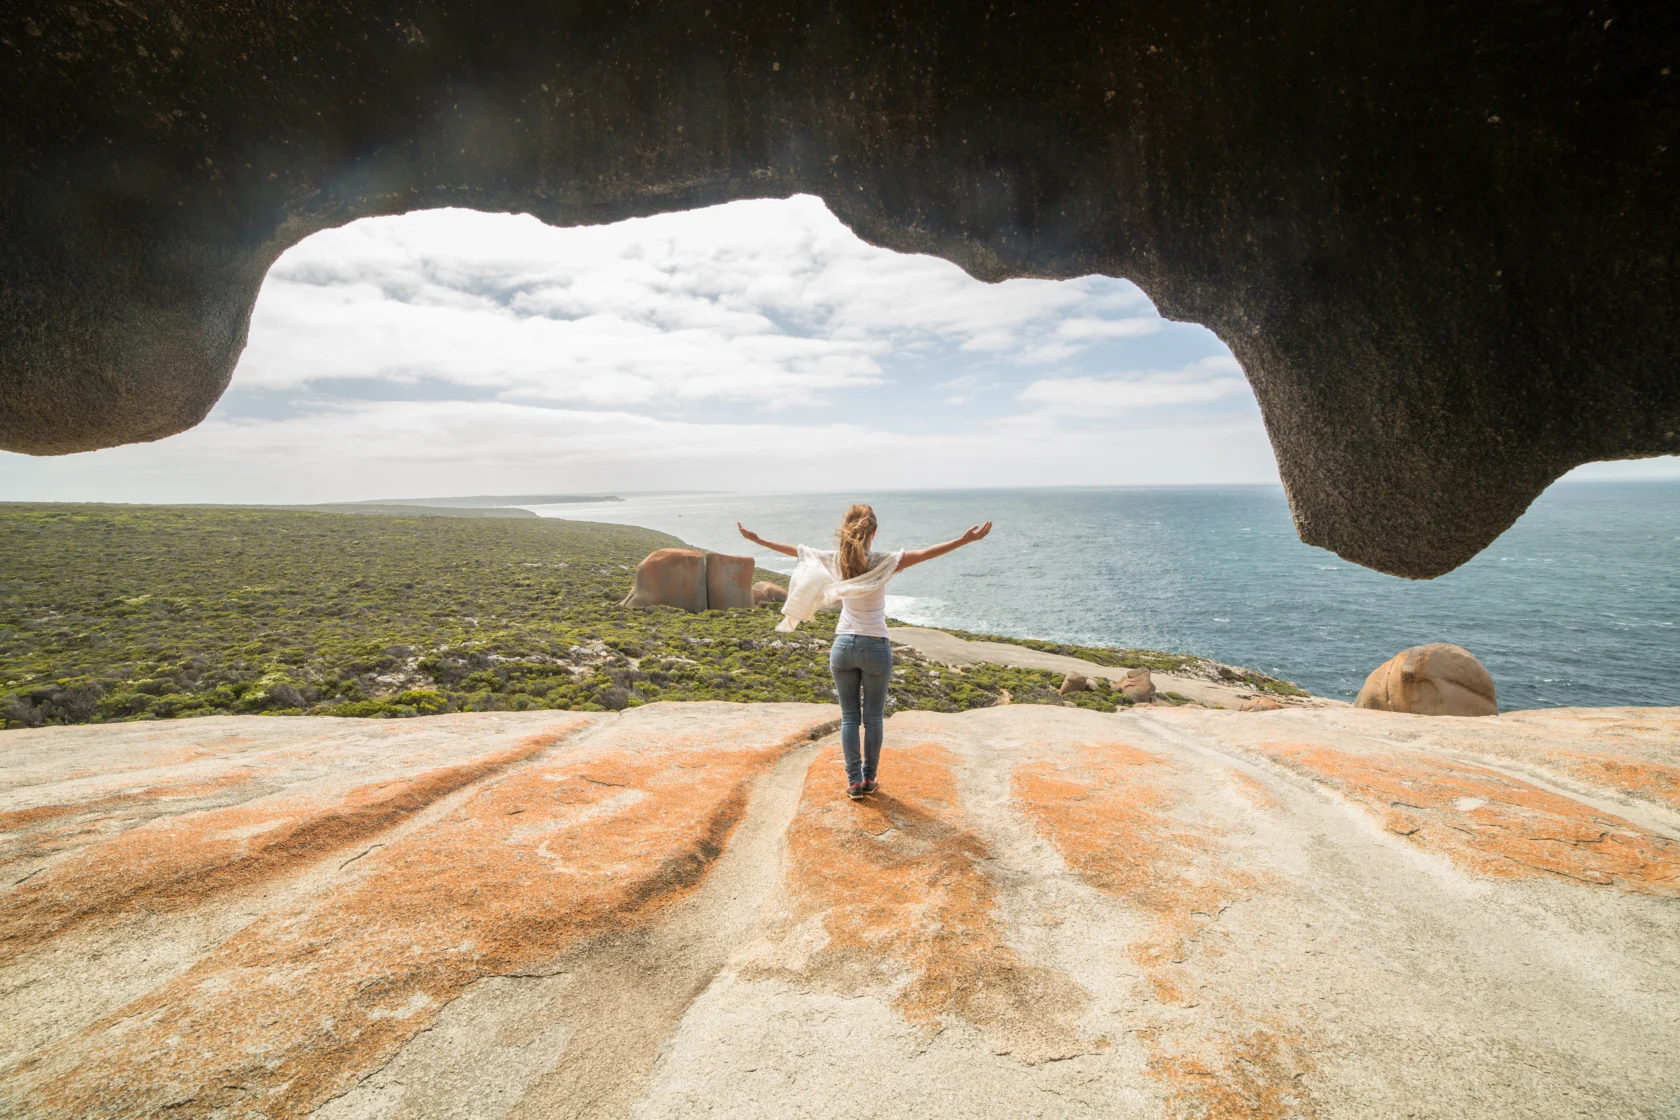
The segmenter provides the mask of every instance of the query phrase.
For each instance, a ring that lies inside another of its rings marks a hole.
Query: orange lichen
[[[1680,767],[1594,753],[1549,749],[1539,752],[1543,760],[1577,779],[1622,793],[1655,801],[1680,811]]]
[[[798,813],[788,832],[789,889],[795,922],[819,915],[828,940],[798,971],[803,979],[853,993],[874,985],[898,985],[893,1005],[908,1023],[932,1031],[948,1016],[960,1017],[988,1031],[1028,1062],[1079,1052],[1074,1021],[1087,997],[1063,974],[1026,964],[1005,944],[995,916],[994,887],[981,865],[990,855],[984,842],[971,831],[959,806],[951,752],[934,743],[925,742],[894,749],[889,788],[862,802],[852,802],[843,795],[844,773],[836,753],[811,767]]]
[[[1192,1040],[1185,1049],[1170,1053],[1159,1047],[1157,1038],[1146,1039],[1153,1045],[1148,1069],[1168,1087],[1169,1115],[1200,1120],[1265,1120],[1312,1116],[1316,1110],[1300,1079],[1315,1068],[1307,1053],[1307,1043],[1300,1035],[1261,1027],[1241,1034]]]
[[[96,797],[85,801],[48,804],[10,811],[0,812],[0,833],[15,832],[46,821],[84,814],[103,814],[127,808],[160,802],[212,795],[253,782],[256,771],[247,767],[204,778],[157,782],[137,789]]]
[[[749,780],[808,730],[792,716],[699,741],[670,737],[653,749],[630,729],[601,736],[565,755],[521,770],[478,792],[450,816],[422,827],[361,860],[362,875],[352,887],[248,927],[191,969],[57,1048],[64,1056],[89,1055],[79,1067],[55,1071],[34,1093],[36,1115],[78,1117],[148,1113],[168,1105],[172,1116],[257,1112],[270,1116],[302,1116],[384,1060],[430,1021],[437,1009],[479,978],[537,967],[585,937],[633,924],[692,889],[718,855],[744,808]]]
[[[0,865],[35,860],[93,843],[115,831],[138,826],[161,815],[180,810],[172,802],[250,797],[262,791],[261,771],[253,767],[242,767],[212,776],[158,781],[138,788],[90,797],[85,800],[48,804],[0,813]]]
[[[12,956],[76,923],[138,906],[154,912],[197,903],[211,894],[264,880],[377,835],[442,797],[542,751],[583,725],[584,719],[566,719],[505,749],[465,762],[354,788],[329,800],[317,796],[281,794],[226,808],[168,818],[118,835],[57,862],[0,900],[0,959]],[[194,794],[204,792],[212,783],[193,784]]]
[[[1268,811],[1281,808],[1281,803],[1262,783],[1250,775],[1233,769],[1230,774],[1238,789],[1254,808],[1264,811]]]
[[[1132,946],[1133,958],[1143,967],[1157,998],[1170,1004],[1185,998],[1172,965],[1186,960],[1190,942],[1236,898],[1252,893],[1259,881],[1214,859],[1207,833],[1171,816],[1170,767],[1159,757],[1121,743],[1079,747],[1073,764],[1042,761],[1022,766],[1013,775],[1013,795],[1042,833],[1055,843],[1071,869],[1101,891],[1125,897],[1150,915],[1152,935]]]
[[[1378,815],[1388,830],[1445,855],[1459,866],[1484,875],[1509,878],[1547,874],[1570,880],[1666,897],[1680,896],[1680,845],[1614,815],[1491,769],[1424,752],[1396,750],[1380,756],[1360,755],[1313,745],[1271,742],[1259,747],[1276,759],[1325,783]]]
[[[1207,931],[1231,903],[1260,889],[1263,880],[1221,860],[1214,831],[1173,815],[1178,802],[1174,769],[1166,759],[1122,743],[1076,747],[1071,756],[1034,761],[1018,768],[1011,779],[1014,799],[1041,833],[1057,847],[1068,866],[1086,882],[1137,907],[1147,919],[1148,933],[1128,947],[1154,1000],[1182,1007],[1221,999],[1197,985],[1192,964]],[[1313,1109],[1296,1078],[1313,1067],[1297,1034],[1252,1020],[1234,1005],[1225,1007],[1217,1028],[1171,1043],[1157,1031],[1140,1032],[1150,1051],[1150,1072],[1164,1083],[1172,1115],[1218,1120],[1312,1115]]]

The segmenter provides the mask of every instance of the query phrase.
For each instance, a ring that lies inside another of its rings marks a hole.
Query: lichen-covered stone
[[[891,716],[876,795],[848,799],[831,704],[652,704],[620,713],[478,712],[398,721],[234,717],[6,732],[0,797],[0,1113],[46,1118],[266,1116],[353,1120],[483,1109],[510,1116],[602,1112],[770,1116],[1160,1116],[1557,1115],[1588,1099],[1606,1115],[1660,1114],[1671,1100],[1679,1032],[1670,989],[1680,958],[1676,709],[1565,710],[1427,723],[1385,712],[1293,708],[1261,718],[1191,706],[1104,713],[1038,705]]]
[[[946,257],[984,280],[1105,274],[1135,279],[1168,317],[1206,323],[1233,349],[1253,383],[1302,538],[1384,571],[1422,578],[1453,569],[1487,544],[1552,480],[1582,461],[1680,453],[1680,330],[1676,329],[1680,83],[1672,71],[1680,11],[1657,3],[1607,12],[1386,2],[1335,9],[1170,4],[972,7],[951,0],[730,7],[694,2],[559,7],[529,0],[230,7],[207,0],[83,7],[28,0],[0,27],[0,417],[0,448],[50,455],[161,437],[198,423],[227,385],[266,268],[309,233],[369,215],[440,206],[526,211],[555,224],[594,223],[742,198],[813,192],[868,242]]]

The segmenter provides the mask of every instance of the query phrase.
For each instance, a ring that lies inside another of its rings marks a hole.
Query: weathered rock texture
[[[1156,697],[1156,690],[1150,670],[1142,668],[1128,670],[1125,676],[1116,682],[1116,688],[1134,703],[1151,703]]]
[[[731,7],[707,1],[556,6],[524,0],[246,6],[152,1],[74,5],[26,0],[0,22],[0,448],[50,455],[163,436],[196,424],[227,385],[264,272],[281,251],[312,232],[360,217],[437,206],[526,211],[555,224],[597,222],[736,199],[812,192],[869,242],[949,258],[982,279],[1101,273],[1135,279],[1167,316],[1207,323],[1234,349],[1255,388],[1303,539],[1384,571],[1430,577],[1462,563],[1511,523],[1548,482],[1579,462],[1680,452],[1676,175],[1680,175],[1680,9],[1670,4],[1500,7],[1444,3],[989,6],[947,0]]]
[[[752,601],[754,606],[783,603],[788,598],[786,589],[775,583],[768,581],[760,581],[753,584],[751,589]]]
[[[1089,679],[1080,673],[1069,673],[1064,678],[1058,690],[1061,695],[1066,696],[1075,692],[1086,691],[1092,688]]]
[[[639,563],[635,571],[632,589],[621,605],[644,607],[666,605],[696,612],[706,610],[707,601],[706,557],[699,549],[664,548],[652,552]]]
[[[751,558],[708,552],[706,558],[707,608],[717,610],[755,607],[756,603],[752,590],[755,565]]]
[[[654,550],[637,565],[632,589],[621,605],[644,607],[667,605],[693,611],[751,608],[757,605],[752,584],[754,565],[750,558],[679,548]]]
[[[1680,1086],[1680,712],[1669,708],[1528,712],[1479,721],[1430,721],[1348,708],[1241,713],[1180,707],[1103,714],[1039,705],[890,718],[880,796],[849,802],[827,705],[658,704],[614,714],[497,713],[388,722],[240,717],[6,733],[0,777],[0,1113],[33,1117],[413,1117],[662,1116],[1457,1117],[1664,1115]]]
[[[1355,701],[1355,707],[1412,714],[1476,717],[1498,713],[1495,684],[1489,672],[1467,649],[1448,643],[1432,643],[1404,650],[1370,673]]]

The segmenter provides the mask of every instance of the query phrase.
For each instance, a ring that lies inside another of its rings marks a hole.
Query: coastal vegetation
[[[237,713],[393,717],[456,711],[554,709],[617,710],[659,700],[832,701],[827,655],[835,619],[830,613],[792,634],[777,634],[774,610],[707,612],[620,607],[636,563],[651,550],[681,542],[641,528],[550,519],[490,519],[322,513],[258,508],[0,504],[0,718],[6,728]],[[950,669],[899,649],[888,709],[959,711],[1001,702],[1060,703],[1060,674],[995,665]],[[1126,701],[1104,683],[1068,699],[1079,706],[1111,711]],[[754,578],[785,582],[785,577],[761,569]]]

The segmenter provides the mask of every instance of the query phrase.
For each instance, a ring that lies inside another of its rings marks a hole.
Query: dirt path
[[[1131,670],[1098,665],[1081,659],[1006,643],[970,641],[939,630],[894,626],[889,630],[892,643],[912,648],[931,660],[956,667],[978,664],[988,664],[1080,674],[1119,682]],[[1158,692],[1172,691],[1200,706],[1239,709],[1243,702],[1258,695],[1254,689],[1245,685],[1151,671]],[[1287,697],[1269,693],[1265,694],[1291,707],[1325,707],[1344,706],[1344,702],[1320,697]]]

